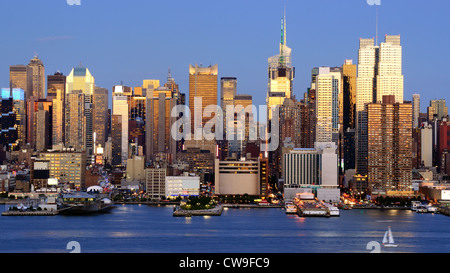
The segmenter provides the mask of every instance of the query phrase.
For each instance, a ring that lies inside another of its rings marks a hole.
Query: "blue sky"
[[[143,79],[158,79],[164,84],[169,66],[182,91],[188,94],[188,64],[219,64],[219,77],[238,77],[238,93],[253,95],[255,105],[265,104],[267,88],[267,59],[277,53],[280,33],[280,22],[285,5],[287,20],[287,45],[292,48],[293,65],[297,68],[294,83],[294,95],[301,97],[310,83],[311,68],[319,66],[341,66],[345,59],[352,59],[356,64],[359,38],[375,38],[375,6],[369,6],[365,0],[238,0],[217,1],[195,0],[187,1],[170,0],[162,1],[140,0],[81,0],[81,6],[69,6],[65,0],[0,0],[1,19],[0,30],[2,41],[0,47],[0,87],[7,87],[9,79],[9,65],[27,64],[36,52],[44,63],[47,76],[59,70],[66,75],[81,62],[89,69],[96,79],[96,85],[111,89],[113,85],[122,83],[132,87],[141,85]],[[421,111],[425,111],[430,99],[448,99],[450,88],[450,50],[450,21],[448,17],[450,10],[450,2],[443,0],[422,1],[414,0],[382,0],[379,9],[379,42],[384,41],[384,34],[400,34],[403,48],[403,73],[405,77],[405,99],[411,100],[413,92],[421,94]]]

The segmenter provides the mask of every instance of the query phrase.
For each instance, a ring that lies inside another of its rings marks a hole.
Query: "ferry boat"
[[[416,212],[421,213],[434,213],[438,212],[438,208],[431,205],[422,205],[418,207],[417,206]]]
[[[111,200],[107,198],[102,198],[99,196],[93,195],[86,192],[70,192],[62,195],[60,205],[59,212],[62,214],[80,214],[99,213],[106,212],[114,208],[114,206]]]
[[[331,216],[340,216],[340,213],[339,208],[333,205],[328,203],[324,203],[324,204],[328,209],[330,217]]]
[[[285,206],[286,215],[287,214],[296,214],[297,212],[297,207],[291,202],[287,202]]]

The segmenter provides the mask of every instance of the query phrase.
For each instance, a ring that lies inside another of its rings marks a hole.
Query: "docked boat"
[[[90,194],[86,192],[70,192],[72,193],[67,193],[62,196],[59,211],[62,214],[83,214],[100,213],[107,212],[113,208],[114,206],[111,200],[105,197],[102,198],[101,196]]]
[[[438,212],[438,208],[431,205],[422,205],[418,207],[417,206],[416,212],[421,213],[434,213]]]
[[[390,225],[388,228],[388,231],[385,232],[382,243],[384,247],[396,247],[399,245],[395,244],[395,243],[391,230]]]
[[[287,204],[286,202],[285,208],[286,214],[296,214],[297,212],[297,208],[292,202],[288,202]]]
[[[416,211],[417,211],[417,208],[421,206],[422,206],[422,202],[420,201],[411,201],[411,210]]]
[[[324,203],[324,204],[328,209],[330,217],[331,216],[340,216],[340,213],[339,208],[333,205],[328,203]]]

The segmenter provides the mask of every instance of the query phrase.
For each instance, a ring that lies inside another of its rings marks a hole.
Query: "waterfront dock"
[[[218,205],[217,207],[211,209],[197,210],[188,210],[182,209],[178,207],[174,210],[173,215],[173,216],[180,217],[202,216],[221,216],[224,207],[222,205]]]
[[[5,216],[53,216],[58,214],[60,212],[56,211],[5,211],[0,215]]]

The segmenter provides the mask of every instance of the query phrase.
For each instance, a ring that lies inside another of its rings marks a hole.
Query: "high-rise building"
[[[52,101],[48,101],[46,98],[38,99],[32,95],[27,103],[27,142],[30,143],[32,149],[36,149],[36,143],[38,140],[37,131],[42,126],[47,126],[50,133],[47,136],[45,140],[47,145],[45,146],[50,147],[52,143],[51,142],[52,123],[53,117],[53,106]],[[48,113],[48,124],[40,123],[37,119],[36,113],[41,109]]]
[[[50,147],[49,145],[51,141],[51,133],[50,128],[48,125],[50,124],[49,117],[49,111],[44,110],[44,106],[42,103],[38,104],[38,109],[36,113],[35,111],[35,116],[34,120],[36,121],[35,140],[36,141],[35,148],[36,151],[44,151]]]
[[[45,69],[42,60],[41,60],[36,56],[32,59],[31,59],[29,64],[27,66],[31,68],[32,74],[32,91],[29,96],[33,96],[39,99],[43,99],[46,98],[45,81]]]
[[[442,118],[447,117],[448,117],[448,106],[447,108],[445,99],[440,99],[436,100],[432,100],[430,101],[430,105],[427,109],[428,121],[431,123],[436,116],[437,120],[442,120]]]
[[[95,134],[95,140],[94,144],[97,146],[105,147],[105,143],[107,140],[107,130],[108,108],[108,89],[99,87],[96,86],[94,90],[93,99],[93,134]]]
[[[81,90],[73,90],[66,94],[65,113],[65,147],[69,148],[73,148],[76,152],[86,152],[87,138],[86,139],[87,129],[87,118],[85,115],[85,102],[88,95],[84,94]]]
[[[383,96],[383,102],[379,103],[369,103],[367,107],[368,119],[368,156],[367,160],[368,170],[368,186],[371,191],[372,195],[390,195],[394,192],[399,192],[405,195],[411,194],[412,188],[411,180],[412,180],[412,103],[397,103],[393,95]]]
[[[93,153],[94,155],[93,146],[93,106],[92,104],[93,100],[93,96],[95,88],[95,79],[92,75],[88,69],[80,64],[79,66],[72,69],[70,73],[66,78],[66,94],[69,94],[73,91],[79,90],[84,96],[84,108],[83,115],[85,118],[85,135],[84,133],[85,141],[85,151],[87,155],[87,159],[90,164],[93,160]],[[67,98],[66,103],[67,105]]]
[[[223,119],[224,123],[223,128],[224,135],[226,135],[226,133],[227,123],[226,118],[227,105],[234,106],[234,99],[237,94],[237,79],[234,77],[222,77],[221,80],[221,98],[220,105],[222,109],[223,113]]]
[[[62,73],[58,71],[53,74],[55,75],[48,75],[47,78],[47,98],[50,100],[57,98],[58,92],[66,92],[66,76]]]
[[[295,69],[292,65],[291,54],[291,48],[288,47],[286,43],[286,17],[284,16],[281,21],[281,38],[279,48],[279,54],[268,58],[268,88],[266,101],[268,110],[268,114],[267,116],[268,120],[272,120],[272,106],[279,106],[283,104],[285,98],[289,98],[292,96],[293,88],[293,80],[295,76]]]
[[[249,139],[249,135],[250,123],[253,123],[253,114],[250,108],[252,105],[252,96],[243,94],[236,94],[234,97],[233,106],[235,107],[235,111],[233,115],[233,121],[226,126],[234,126],[233,134],[230,139],[226,138],[228,142],[228,152],[230,157],[234,153],[236,153],[238,157],[242,156],[245,152],[246,143],[247,143]],[[241,111],[245,114],[241,117],[242,112]],[[246,107],[249,111],[245,111]]]
[[[346,131],[348,127],[349,129],[355,129],[356,119],[356,86],[357,72],[357,68],[356,64],[352,64],[352,60],[345,60],[345,62],[341,69],[342,71],[342,101],[340,104],[340,110],[342,122],[342,131]]]
[[[339,96],[342,91],[342,74],[339,67],[329,68],[331,67],[320,67],[315,78],[316,104],[316,142],[329,142],[334,141],[337,145],[339,133]]]
[[[0,108],[1,112],[0,121],[0,148],[5,148],[9,151],[14,150],[17,145],[18,134],[17,129],[16,119],[16,115],[14,111],[13,97],[12,92],[7,88],[3,88],[1,94],[1,101]]]
[[[165,158],[170,162],[176,154],[176,142],[171,135],[171,128],[175,118],[171,117],[171,110],[177,104],[177,99],[172,97],[172,91],[167,87],[160,87],[147,92],[147,101],[145,110],[146,112],[146,159],[149,161],[156,157]]]
[[[212,117],[203,117],[203,112],[207,106],[218,106],[217,101],[218,97],[217,90],[218,64],[206,67],[200,67],[196,64],[195,66],[189,65],[189,107],[191,118],[191,131],[194,133],[201,125],[201,129]],[[196,106],[195,100],[201,99],[201,107],[198,102]],[[198,122],[194,122],[197,118]]]
[[[377,86],[376,89],[376,102],[381,102],[384,95],[394,95],[396,102],[403,103],[404,77],[402,73],[402,47],[400,43],[400,35],[385,35],[385,42],[380,43],[378,57],[376,81]]]
[[[121,136],[121,158],[122,166],[125,166],[128,158],[128,126],[129,117],[128,104],[128,98],[126,94],[126,89],[121,85],[115,85],[113,88],[112,112],[113,116],[115,115],[119,115],[122,117],[121,121],[122,125]],[[113,142],[115,141],[113,138]]]
[[[111,126],[111,164],[114,166],[122,166],[122,115],[112,115]]]
[[[302,106],[304,105],[296,100],[294,95],[292,98],[286,98],[281,106],[279,110],[280,126],[280,142],[284,142],[290,139],[294,145],[294,146],[299,148],[302,147],[302,127],[304,126],[302,116]]]
[[[13,88],[11,93],[10,88],[1,88],[1,98],[4,100],[8,100],[12,96],[13,107],[13,111],[15,115],[15,123],[14,128],[16,128],[17,133],[17,137],[16,146],[21,147],[26,143],[26,124],[27,120],[26,111],[25,91],[20,88]],[[9,105],[9,102],[5,101],[5,105]]]
[[[52,144],[54,145],[66,142],[64,137],[65,133],[65,112],[66,80],[66,76],[59,72],[57,72],[53,75],[47,75],[47,100],[52,101],[53,105],[52,126]]]
[[[356,111],[364,111],[364,104],[374,102],[381,102],[384,95],[394,95],[396,102],[403,103],[404,79],[402,72],[402,47],[400,43],[400,35],[385,35],[385,41],[378,45],[374,45],[374,39],[360,39],[360,46],[358,56],[358,68],[356,104]]]
[[[19,88],[24,90],[25,94],[25,100],[28,101],[29,97],[32,96],[32,70],[29,66],[21,65],[12,65],[14,66],[10,66],[10,84],[12,88]]]
[[[360,39],[360,44],[358,54],[358,64],[356,92],[356,112],[364,111],[364,104],[374,102],[375,99],[374,94],[376,94],[376,80],[375,78],[377,73],[376,68],[377,64],[378,50],[379,47],[374,45],[374,39],[373,38],[369,39]]]
[[[432,167],[433,165],[433,130],[431,124],[430,124],[425,123],[420,129],[421,142],[421,163],[422,161],[424,167]]]
[[[413,94],[413,128],[418,128],[420,124],[419,125],[420,107],[420,94]]]
[[[165,197],[166,180],[167,170],[166,168],[147,168],[145,172],[146,174],[146,193],[148,198],[152,199],[156,199],[158,200]]]

